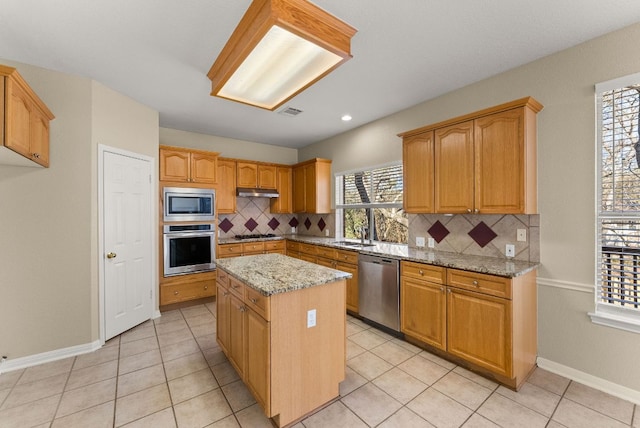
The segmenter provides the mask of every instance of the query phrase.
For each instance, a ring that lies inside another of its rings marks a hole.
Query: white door
[[[151,197],[151,179],[150,162],[144,160],[110,152],[104,152],[103,181],[104,185],[103,202],[104,245],[103,249],[104,265],[104,291],[105,341],[151,318],[153,312],[152,303],[152,261],[151,234],[152,230]]]

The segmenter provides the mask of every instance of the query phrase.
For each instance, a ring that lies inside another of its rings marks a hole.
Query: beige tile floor
[[[113,339],[96,352],[0,375],[0,427],[154,427],[271,427],[269,422],[217,345],[215,339],[215,305],[207,304],[164,313],[160,319],[147,322]],[[340,386],[340,400],[301,421],[295,428],[338,427],[526,427],[640,427],[640,409],[632,404],[540,369],[536,370],[518,394],[350,317],[347,325],[348,355],[346,379]]]

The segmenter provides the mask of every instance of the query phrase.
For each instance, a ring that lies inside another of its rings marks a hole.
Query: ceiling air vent
[[[298,115],[304,111],[291,107],[287,107],[278,112],[278,113],[285,116],[294,117]]]

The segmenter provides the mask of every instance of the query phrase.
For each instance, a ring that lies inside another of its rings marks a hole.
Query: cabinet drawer
[[[258,254],[263,253],[265,248],[264,243],[265,242],[249,242],[247,243],[243,243],[242,246],[242,254],[245,255],[254,254]]]
[[[299,252],[300,248],[299,249],[300,244],[298,242],[287,240],[286,244],[286,248],[288,252]]]
[[[336,250],[332,248],[320,246],[316,247],[317,254],[318,256],[327,258],[332,259],[336,259]]]
[[[311,255],[316,255],[316,246],[311,244],[301,243],[299,245],[299,251],[306,254]]]
[[[337,264],[334,260],[323,257],[317,257],[315,263],[320,265],[323,266],[335,269]]]
[[[446,274],[446,269],[442,267],[419,263],[405,261],[401,261],[401,275],[404,277],[408,277],[426,280],[435,283],[442,284],[445,282]]]
[[[222,245],[218,245],[218,256],[219,258],[239,256],[242,254],[242,244],[224,244]]]
[[[220,269],[216,269],[216,280],[222,287],[227,288],[229,287],[229,277],[228,273]]]
[[[245,295],[246,293],[245,303],[255,311],[267,321],[270,321],[269,306],[269,297],[264,296],[259,292],[250,287],[245,286]]]
[[[240,299],[244,301],[244,291],[245,287],[243,283],[232,277],[229,278],[229,283],[230,285],[229,290]]]
[[[215,285],[212,280],[204,280],[183,284],[179,284],[160,286],[160,305],[165,305],[190,300],[206,297],[215,296]]]
[[[358,263],[358,253],[354,251],[336,250],[336,259],[343,263],[356,264]]]
[[[479,292],[491,295],[511,299],[511,280],[507,278],[491,275],[453,269],[448,269],[447,278],[447,284],[451,286]]]
[[[286,249],[285,248],[285,244],[283,240],[278,240],[276,241],[268,241],[264,242],[264,249],[268,252],[274,252],[282,250]]]

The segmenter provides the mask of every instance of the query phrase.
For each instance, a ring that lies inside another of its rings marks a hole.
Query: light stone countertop
[[[410,247],[406,244],[378,243],[372,246],[358,247],[336,244],[336,239],[301,235],[285,235],[284,238],[294,241],[354,251],[364,254],[382,256],[451,268],[512,278],[523,275],[538,268],[539,264],[519,260],[469,255],[439,251],[431,251],[427,248],[421,249]],[[353,240],[354,244],[360,241]]]
[[[248,286],[258,291],[265,296],[297,290],[334,282],[353,277],[350,273],[340,271],[279,254],[263,254],[257,255],[216,259],[216,266],[225,271],[233,277],[241,281]]]

